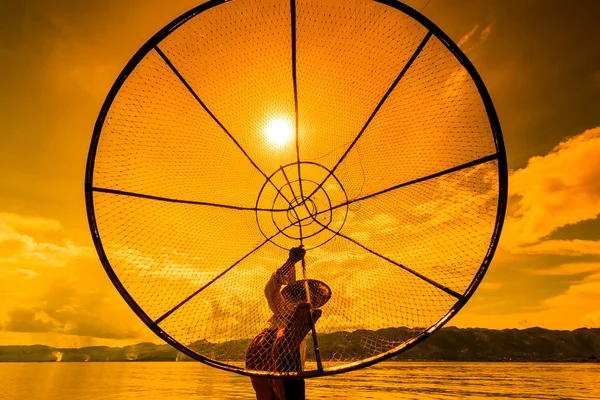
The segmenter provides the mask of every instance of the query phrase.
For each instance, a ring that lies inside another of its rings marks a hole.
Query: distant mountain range
[[[558,331],[539,328],[495,330],[475,328],[460,329],[453,327],[444,328],[413,348],[393,358],[392,360],[439,361],[596,361],[600,358],[600,329],[579,329],[572,331]],[[23,346],[0,346],[0,362],[42,362],[157,361],[185,361],[189,359],[167,344],[142,343],[121,348],[101,346],[77,348],[55,348],[43,345]],[[351,332],[338,332],[320,335],[319,345],[323,359],[336,359],[340,361],[354,360],[374,355],[365,353],[362,344],[367,343],[375,337],[388,337],[392,338],[405,337],[410,332],[405,328],[389,328],[384,330],[374,331],[362,330]],[[221,360],[243,360],[245,350],[249,343],[249,339],[222,343],[198,342],[190,346],[204,354],[215,355]],[[335,357],[336,354],[350,354],[353,358]],[[310,359],[312,345],[309,341],[307,354]]]

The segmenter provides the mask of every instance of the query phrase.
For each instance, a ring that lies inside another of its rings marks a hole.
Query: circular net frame
[[[110,92],[97,121],[88,158],[85,190],[89,220],[97,251],[110,278],[132,309],[155,333],[187,356],[220,368],[251,376],[308,377],[349,371],[384,360],[411,347],[433,333],[457,313],[475,291],[493,257],[505,213],[507,173],[505,152],[497,116],[481,78],[461,51],[439,28],[414,10],[396,1],[221,0],[204,3],[171,23],[146,43],[127,65]],[[296,278],[322,281],[332,292],[319,314],[288,302],[274,304],[286,282],[274,272],[287,260],[289,249],[302,244],[308,249],[303,262],[295,265]]]

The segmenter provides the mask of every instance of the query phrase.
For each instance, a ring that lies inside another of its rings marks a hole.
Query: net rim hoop
[[[88,223],[94,244],[100,260],[109,278],[119,293],[134,312],[158,337],[189,357],[212,367],[250,377],[277,378],[307,378],[333,375],[358,370],[384,361],[417,345],[443,326],[458,313],[471,297],[483,279],[497,248],[505,217],[508,194],[508,169],[505,147],[499,120],[490,95],[481,77],[473,65],[456,43],[433,22],[416,10],[396,0],[371,0],[395,9],[420,23],[450,51],[467,71],[475,84],[483,102],[490,124],[495,143],[499,177],[498,206],[495,225],[488,251],[472,281],[463,294],[450,310],[434,324],[419,334],[387,352],[362,360],[340,366],[326,369],[321,372],[314,370],[292,374],[257,371],[250,371],[205,357],[191,350],[173,338],[159,327],[137,303],[124,287],[109,262],[103,247],[95,217],[93,195],[93,178],[96,152],[106,117],[115,98],[126,79],[144,57],[167,36],[190,19],[212,8],[236,0],[211,0],[193,8],[175,19],[151,37],[134,55],[126,65],[112,86],[102,106],[95,124],[87,158],[84,187]]]

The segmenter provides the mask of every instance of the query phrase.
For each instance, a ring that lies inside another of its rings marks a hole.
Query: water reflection
[[[310,380],[307,385],[307,397],[312,400],[321,399],[427,399],[473,399],[494,398],[517,399],[527,398],[536,399],[600,399],[600,364],[516,363],[404,363],[385,363],[363,370],[343,375]],[[0,363],[0,399],[54,400],[58,399],[91,400],[164,400],[251,399],[255,398],[248,378],[213,369],[198,363],[132,363]]]

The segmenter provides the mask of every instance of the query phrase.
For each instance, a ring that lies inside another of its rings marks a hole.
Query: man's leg
[[[252,385],[256,393],[257,400],[283,400],[274,392],[272,383],[270,379],[266,378],[258,378],[252,377],[251,379]]]
[[[285,400],[305,400],[305,383],[304,379],[288,379],[283,381],[284,390],[285,396]]]

